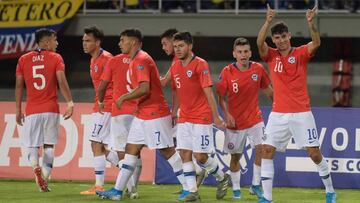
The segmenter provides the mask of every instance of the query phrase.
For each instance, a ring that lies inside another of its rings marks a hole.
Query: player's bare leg
[[[332,181],[327,162],[324,158],[320,151],[319,147],[307,147],[306,150],[308,153],[313,162],[317,165],[317,169],[325,187],[326,191],[326,202],[333,203],[337,202],[336,201],[336,195],[335,191],[333,187]]]
[[[260,144],[255,146],[255,158],[253,166],[253,173],[252,184],[249,190],[251,195],[252,194],[255,195],[259,198],[261,198],[263,196],[263,192],[261,186],[261,168],[262,150],[262,145]]]
[[[265,201],[271,202],[272,200],[272,192],[274,173],[274,164],[273,160],[276,150],[276,148],[270,145],[263,145],[262,155],[261,168],[261,175],[262,185],[264,192],[263,197],[259,199],[259,202],[267,202]]]
[[[218,182],[217,189],[216,197],[217,199],[221,199],[226,195],[228,186],[229,185],[230,177],[228,174],[224,174],[224,173],[221,169],[220,171],[218,164],[215,159],[209,156],[205,153],[194,153],[194,155],[197,160],[197,162],[201,164],[204,169],[205,169],[216,178]]]

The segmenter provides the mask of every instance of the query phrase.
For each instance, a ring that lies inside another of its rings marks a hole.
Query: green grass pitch
[[[39,193],[35,181],[22,181],[0,180],[0,203],[74,203],[115,202],[108,200],[103,200],[94,195],[80,195],[79,192],[87,189],[91,186],[91,182],[51,182],[49,185],[52,191],[45,193]],[[273,198],[275,203],[324,203],[325,201],[324,189],[285,188],[274,188],[274,196]],[[172,193],[180,189],[179,185],[163,185],[141,184],[139,188],[140,199],[134,200],[125,199],[121,202],[128,202],[137,203],[141,202],[148,203],[167,203],[176,202],[177,195],[173,194]],[[216,187],[201,186],[200,191],[202,202],[207,203],[213,203],[234,202],[231,198],[231,187],[227,195],[223,200],[219,201],[215,200],[215,195]],[[337,203],[352,203],[359,202],[360,198],[360,190],[337,190],[338,199]],[[241,191],[242,193],[242,199],[237,202],[248,203],[256,203],[258,199],[254,196],[249,194],[247,187],[243,187]],[[113,183],[106,185],[106,189],[112,187]]]

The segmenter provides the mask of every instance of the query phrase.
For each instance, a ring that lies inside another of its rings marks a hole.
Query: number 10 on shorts
[[[314,141],[318,139],[317,133],[315,128],[311,128],[313,129],[307,129],[308,135],[308,137],[309,143],[313,143]]]

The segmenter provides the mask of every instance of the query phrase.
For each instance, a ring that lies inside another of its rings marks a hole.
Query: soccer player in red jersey
[[[80,194],[87,195],[95,194],[95,190],[104,190],[103,188],[105,175],[106,159],[116,165],[118,161],[116,153],[111,152],[107,149],[110,139],[110,130],[111,108],[113,100],[112,95],[113,88],[112,87],[112,83],[107,87],[104,99],[102,103],[103,107],[102,112],[99,112],[98,103],[98,90],[102,76],[105,70],[105,66],[112,57],[110,53],[101,48],[101,42],[104,36],[103,31],[99,28],[95,26],[89,26],[84,29],[83,42],[83,51],[91,56],[90,65],[90,74],[95,92],[93,111],[92,116],[94,125],[92,133],[90,138],[92,151],[94,156],[94,170],[96,182],[94,186],[85,191],[80,192]],[[115,161],[111,161],[114,159],[115,157]]]
[[[173,42],[173,38],[174,34],[178,33],[178,30],[174,29],[175,28],[170,28],[163,33],[160,38],[161,38],[161,43],[163,51],[169,56],[173,56],[172,62],[170,68],[176,61],[180,60],[175,56]],[[201,168],[197,163],[195,159],[193,159],[196,173],[196,177],[197,187],[199,187],[207,176],[208,175],[206,170]],[[171,80],[170,74],[168,70],[164,78],[161,78],[161,83],[164,88]],[[177,126],[176,124],[178,116],[178,112],[172,112],[172,118],[174,131],[176,132]],[[177,97],[174,97],[174,93],[173,96],[173,100],[172,105],[178,105]],[[176,133],[174,133],[174,138],[176,141]],[[180,192],[176,192],[181,194],[182,192],[181,190]],[[173,108],[178,110],[178,107]],[[181,199],[183,195],[180,195]]]
[[[110,59],[106,67],[106,69],[101,79],[102,79],[98,89],[99,111],[102,112],[103,106],[102,104],[105,96],[106,90],[109,84],[113,84],[113,98],[118,98],[124,94],[132,91],[131,85],[129,65],[130,63],[130,59],[128,55],[124,54],[119,54]],[[118,167],[121,168],[122,163],[125,153],[125,147],[128,135],[137,105],[137,102],[134,100],[124,102],[121,109],[116,108],[114,101],[112,105],[110,134],[111,134],[110,146],[111,150],[117,151],[119,161],[118,163]],[[140,158],[138,158],[134,171],[133,178],[130,178],[127,184],[130,199],[134,199],[138,198],[138,194],[136,188],[141,172],[142,167],[142,163]]]
[[[278,22],[273,25],[271,29],[271,38],[276,48],[269,47],[265,41],[266,36],[270,25],[275,15],[275,11],[268,6],[266,19],[258,34],[257,41],[258,50],[262,59],[267,62],[271,77],[274,90],[274,97],[273,108],[268,121],[265,131],[265,138],[263,148],[261,175],[264,196],[258,202],[272,202],[272,189],[274,174],[274,167],[273,158],[276,151],[285,151],[287,145],[291,137],[293,137],[298,147],[306,150],[311,159],[315,164],[326,189],[326,203],[332,203],[336,202],[336,195],[333,186],[327,162],[324,158],[319,148],[319,137],[316,126],[315,121],[310,108],[310,101],[307,89],[307,65],[309,61],[315,54],[320,45],[320,36],[313,22],[317,9],[316,5],[313,9],[306,11],[306,17],[309,28],[312,41],[299,47],[292,47],[290,41],[291,37],[286,24],[282,22]]]
[[[156,64],[152,58],[145,51],[141,50],[142,42],[142,33],[137,29],[126,29],[120,35],[120,47],[123,54],[127,54],[131,60],[129,65],[131,85],[132,91],[123,95],[116,99],[116,104],[117,108],[122,109],[125,101],[137,100],[137,111],[131,125],[125,149],[125,155],[119,176],[116,182],[115,187],[104,192],[100,191],[95,192],[102,198],[108,198],[114,200],[121,200],[125,186],[135,169],[137,160],[142,149],[146,144],[149,149],[159,149],[160,153],[164,156],[171,166],[179,181],[183,186],[183,190],[187,190],[184,176],[182,172],[181,161],[179,154],[175,150],[172,135],[171,120],[170,111],[163,94],[159,75]]]
[[[27,149],[28,157],[30,164],[34,170],[36,181],[41,191],[45,192],[49,191],[47,181],[52,171],[54,158],[54,146],[57,142],[59,131],[60,122],[59,109],[57,94],[57,87],[59,87],[61,92],[67,103],[67,107],[63,117],[66,120],[72,116],[74,106],[70,90],[65,75],[65,67],[62,57],[55,52],[58,44],[57,39],[56,32],[49,29],[42,28],[35,32],[35,39],[38,46],[36,50],[30,52],[23,55],[19,58],[16,70],[16,87],[15,91],[16,101],[16,120],[17,124],[22,126],[24,121],[23,132],[21,138],[24,145]],[[24,88],[26,85],[27,93],[27,101],[25,109],[26,117],[24,116],[21,105]],[[39,166],[39,158],[38,151],[40,147],[43,147],[43,160],[42,167]]]
[[[258,100],[258,93],[260,89],[272,100],[272,90],[270,84],[270,80],[262,64],[250,60],[252,54],[248,40],[244,38],[238,38],[234,41],[233,50],[233,57],[237,60],[223,68],[217,87],[217,91],[219,98],[219,104],[224,113],[227,124],[227,129],[225,130],[224,151],[231,154],[230,167],[230,174],[232,182],[233,194],[233,199],[237,200],[241,198],[240,185],[240,159],[245,147],[246,139],[249,138],[251,147],[256,149],[255,160],[253,166],[253,174],[252,185],[250,188],[252,194],[256,194],[260,198],[262,194],[260,183],[261,173],[261,157],[263,132],[265,128]]]
[[[181,32],[174,35],[174,44],[175,56],[180,59],[170,67],[170,74],[172,81],[172,86],[174,93],[178,98],[180,111],[179,114],[177,132],[176,136],[177,140],[177,148],[180,152],[183,164],[183,169],[188,187],[190,193],[181,200],[186,202],[191,201],[196,201],[200,199],[195,179],[195,170],[192,158],[194,156],[198,163],[211,174],[215,176],[218,181],[218,185],[216,199],[222,199],[226,194],[229,181],[229,175],[225,174],[219,168],[218,164],[215,159],[208,155],[214,152],[214,137],[212,123],[214,122],[218,127],[223,128],[225,127],[224,123],[219,115],[215,99],[212,90],[213,83],[211,77],[210,69],[208,63],[203,59],[194,55],[192,51],[193,44],[192,35],[188,32]],[[173,112],[178,112],[177,106],[173,106]]]

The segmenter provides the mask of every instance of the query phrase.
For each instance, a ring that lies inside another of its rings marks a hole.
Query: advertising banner
[[[66,120],[60,119],[61,128],[58,142],[55,148],[55,154],[54,167],[51,178],[57,180],[94,180],[93,157],[91,148],[89,138],[94,127],[91,116],[93,104],[87,103],[75,103],[74,115],[70,119]],[[16,124],[15,115],[15,102],[0,102],[0,178],[13,179],[33,179],[34,175],[27,159],[26,150],[21,146],[22,127]],[[153,182],[155,171],[155,151],[144,148],[141,155],[143,163],[143,170],[139,181],[145,182]],[[119,170],[108,163],[106,171],[106,180],[115,181]],[[60,109],[64,112],[66,104],[62,104]],[[40,159],[40,165],[42,162],[40,157]]]
[[[360,109],[350,108],[313,108],[312,110],[317,124],[317,128],[322,152],[329,166],[335,188],[360,188],[360,128],[359,124],[360,118]],[[285,153],[276,153],[274,164],[275,168],[274,186],[293,187],[298,187],[321,188],[323,184],[319,176],[315,165],[304,150],[299,150],[292,139],[288,145]],[[178,182],[176,178],[167,162],[158,153],[156,159],[155,182],[159,184],[173,184]],[[241,185],[251,185],[253,164],[255,154],[248,143],[247,143],[242,157],[240,161],[241,166]],[[224,133],[214,127],[216,154],[212,155],[216,157],[222,170],[226,172],[229,172],[230,155],[223,152]],[[266,124],[266,122],[271,109],[269,108],[262,108]],[[214,177],[209,177],[205,180],[205,184],[216,184]]]
[[[17,0],[12,1],[0,1],[0,59],[5,58],[10,58],[18,56],[23,53],[33,50],[36,47],[34,31],[38,29],[44,27],[50,28],[56,31],[63,27],[67,20],[74,16],[83,2],[83,0],[29,0],[25,1]]]

